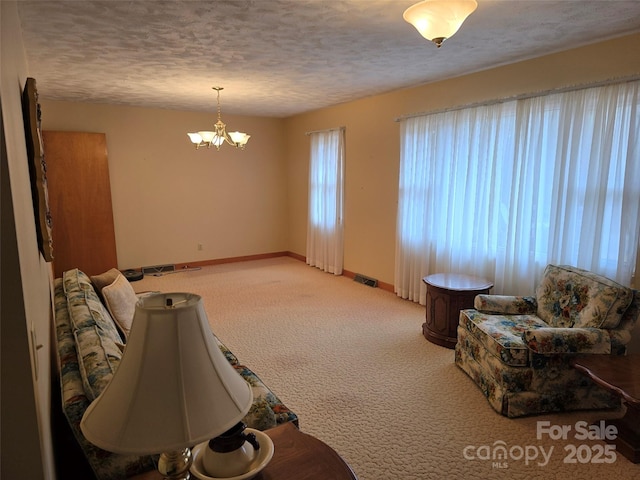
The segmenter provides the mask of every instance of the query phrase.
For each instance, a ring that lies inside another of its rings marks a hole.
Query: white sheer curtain
[[[307,264],[341,276],[343,268],[343,237],[344,163],[345,159],[344,142],[344,129],[310,133],[311,145],[310,173],[309,178],[309,203],[306,260]]]
[[[395,287],[398,296],[425,303],[422,277],[434,272],[453,272],[475,274],[494,280],[494,293],[515,294],[532,294],[547,263],[569,264],[602,274],[628,285],[633,274],[639,244],[640,214],[640,82],[636,81],[406,119],[401,122],[401,155],[397,233]]]

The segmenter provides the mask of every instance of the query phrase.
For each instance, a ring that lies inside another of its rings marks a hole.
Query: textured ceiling
[[[169,0],[43,1],[17,0],[30,75],[36,78],[41,98],[99,103],[108,103],[187,110],[215,111],[215,94],[211,86],[225,87],[221,95],[222,113],[283,117],[402,88],[418,85],[640,31],[640,0],[478,0],[478,9],[466,20],[459,32],[438,49],[401,18],[404,10],[418,0]]]

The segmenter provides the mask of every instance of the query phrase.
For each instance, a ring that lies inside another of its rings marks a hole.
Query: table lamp
[[[112,379],[100,396],[88,407],[81,421],[81,430],[88,441],[105,450],[117,453],[143,455],[161,453],[157,469],[166,479],[190,479],[189,469],[192,462],[191,447],[221,434],[237,424],[249,410],[253,399],[250,386],[230,364],[220,350],[209,325],[201,297],[190,293],[161,293],[148,295],[137,302],[131,331],[123,357]]]

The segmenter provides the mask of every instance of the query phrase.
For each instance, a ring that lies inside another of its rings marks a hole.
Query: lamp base
[[[190,448],[184,448],[186,449],[161,453],[158,464],[158,471],[165,479],[174,480],[189,480],[191,477],[189,471],[192,464],[192,454]]]

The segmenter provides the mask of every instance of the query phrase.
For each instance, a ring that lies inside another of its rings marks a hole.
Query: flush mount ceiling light
[[[214,126],[214,131],[200,131],[196,133],[188,133],[191,142],[195,144],[197,149],[204,146],[209,148],[213,145],[218,151],[221,145],[225,142],[237,148],[244,149],[250,137],[248,134],[236,131],[227,133],[226,126],[221,120],[220,97],[220,92],[224,87],[212,87],[217,93],[217,121]]]
[[[439,49],[446,39],[454,35],[468,16],[476,10],[477,6],[477,0],[424,0],[406,9],[403,15],[404,20],[413,25],[423,37],[435,43]]]

